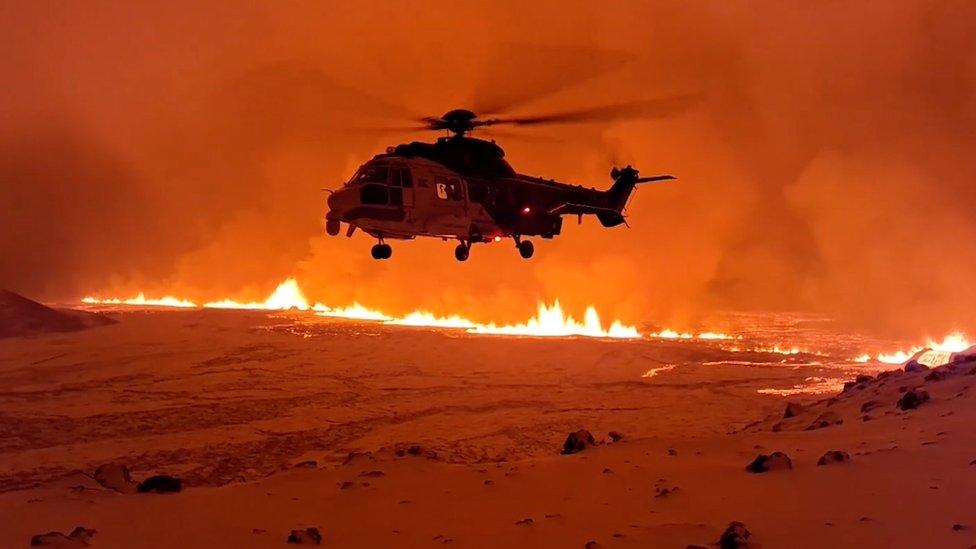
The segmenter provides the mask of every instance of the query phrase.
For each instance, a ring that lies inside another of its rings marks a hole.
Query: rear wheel
[[[527,240],[519,242],[517,246],[520,254],[522,258],[528,259],[532,257],[534,252],[534,246],[532,242]]]
[[[460,243],[455,249],[455,257],[459,262],[463,262],[467,260],[469,256],[470,250],[470,246]]]

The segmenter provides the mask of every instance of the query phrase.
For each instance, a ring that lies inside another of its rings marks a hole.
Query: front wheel
[[[455,249],[455,257],[459,262],[463,262],[467,260],[469,256],[470,250],[469,246],[462,243],[458,245]]]
[[[522,258],[527,259],[532,258],[534,251],[534,246],[532,242],[527,240],[525,240],[518,243],[518,250]]]
[[[325,227],[327,234],[331,236],[335,236],[339,234],[341,227],[340,221],[333,219],[331,219],[326,221]]]

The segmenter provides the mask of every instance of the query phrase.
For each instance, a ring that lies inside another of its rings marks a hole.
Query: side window
[[[412,180],[411,173],[409,168],[402,168],[400,171],[401,175],[401,179],[402,187],[407,188],[412,188]]]
[[[438,198],[444,200],[448,199],[449,192],[447,179],[438,175],[435,179],[435,184],[436,194]]]
[[[448,192],[452,200],[459,201],[463,200],[463,189],[459,180],[455,179],[450,179],[448,183]]]
[[[468,180],[468,186],[469,198],[474,202],[483,204],[487,202],[487,188],[482,182]]]
[[[360,200],[362,204],[373,205],[384,205],[388,203],[388,188],[385,184],[369,183],[361,186],[360,191]]]

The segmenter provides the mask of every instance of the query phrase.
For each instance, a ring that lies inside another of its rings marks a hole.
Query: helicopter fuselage
[[[410,239],[421,236],[460,240],[456,255],[459,260],[465,260],[471,244],[513,238],[524,258],[532,255],[532,244],[521,239],[525,236],[553,237],[561,233],[563,215],[596,214],[604,226],[614,226],[623,222],[622,210],[637,180],[636,171],[631,169],[607,191],[517,174],[503,158],[504,153],[492,142],[462,137],[440,139],[436,144],[415,142],[391,148],[362,165],[353,177],[329,197],[326,227],[329,234],[338,234],[341,223],[347,223],[349,236],[357,228],[378,239],[380,249],[374,248],[374,257],[385,259],[390,250],[384,239]]]

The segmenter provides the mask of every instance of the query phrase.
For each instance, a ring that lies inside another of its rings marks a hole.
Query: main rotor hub
[[[475,120],[478,116],[473,112],[466,109],[454,109],[441,116],[441,126],[446,129],[460,136],[469,131],[476,126]]]

